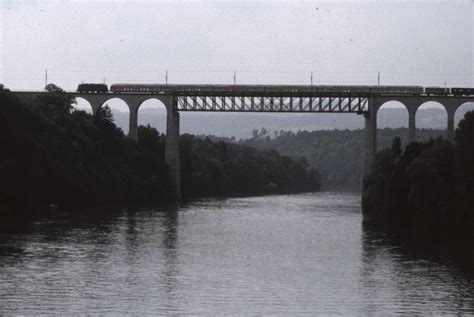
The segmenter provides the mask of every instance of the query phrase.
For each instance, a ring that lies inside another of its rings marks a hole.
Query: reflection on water
[[[45,314],[92,314],[133,313],[138,315],[145,314],[310,314],[379,315],[394,314],[474,314],[474,287],[473,250],[464,248],[458,252],[447,252],[443,249],[415,249],[406,247],[404,243],[361,225],[360,202],[358,196],[350,194],[320,193],[300,195],[201,200],[185,206],[138,210],[119,210],[100,216],[88,213],[72,221],[59,218],[48,222],[35,223],[30,229],[0,235],[0,313]]]
[[[456,249],[451,245],[444,245],[427,243],[415,245],[395,236],[382,233],[375,230],[369,226],[363,226],[363,253],[364,269],[361,275],[361,283],[365,298],[372,303],[390,303],[394,312],[402,312],[411,315],[428,315],[470,313],[474,313],[474,266],[472,266],[474,258],[474,251],[471,246],[464,245]]]

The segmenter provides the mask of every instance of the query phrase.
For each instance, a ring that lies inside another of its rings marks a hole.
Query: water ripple
[[[191,314],[220,315],[428,315],[474,314],[473,270],[463,270],[448,257],[414,256],[399,245],[391,243],[383,236],[369,232],[361,226],[360,203],[358,195],[334,193],[201,200],[179,208],[136,210],[121,210],[104,217],[74,221],[53,221],[34,224],[33,232],[18,234],[0,234],[0,314],[83,314],[186,315]]]

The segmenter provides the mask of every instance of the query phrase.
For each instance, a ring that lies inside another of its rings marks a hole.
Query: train
[[[275,94],[286,93],[293,94],[316,93],[339,94],[339,93],[360,95],[361,94],[410,94],[417,95],[423,93],[423,87],[419,86],[378,86],[360,85],[356,86],[350,85],[320,85],[310,86],[288,85],[178,85],[128,84],[115,84],[110,87],[111,92],[118,93],[152,93],[156,94],[175,93],[192,94],[199,93],[246,93],[250,94],[255,93],[262,93]]]
[[[296,94],[314,93],[331,94],[339,94],[370,95],[411,95],[415,96],[424,94],[428,95],[443,96],[451,95],[458,96],[474,96],[474,88],[465,88],[457,87],[451,88],[433,87],[411,86],[382,86],[360,85],[291,85],[184,85],[142,84],[112,84],[109,91],[107,84],[87,83],[83,83],[78,86],[77,92],[84,93],[139,93],[162,94],[183,94],[190,95],[195,94],[238,93],[259,94],[257,93],[279,94],[283,93]]]
[[[109,91],[108,88],[109,87],[105,84],[99,83],[83,83],[78,85],[77,92],[84,93],[105,93]]]
[[[462,95],[474,95],[474,88],[451,88],[451,92],[452,94],[457,96]]]
[[[451,91],[450,92],[450,88],[436,87],[425,87],[425,94],[429,96],[430,95],[439,95],[443,96],[450,95]]]

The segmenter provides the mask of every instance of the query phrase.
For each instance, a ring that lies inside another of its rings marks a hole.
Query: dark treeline
[[[451,240],[456,237],[474,236],[474,112],[468,112],[460,122],[455,135],[455,144],[439,138],[422,143],[411,143],[402,152],[401,141],[398,137],[394,139],[391,148],[381,151],[377,155],[371,174],[365,178],[362,204],[365,220],[385,228],[433,238],[440,238],[446,240]]]
[[[271,133],[265,129],[254,130],[252,138],[239,141],[239,144],[251,146],[261,150],[273,149],[284,155],[306,158],[311,166],[319,170],[321,175],[323,189],[360,191],[363,172],[364,149],[365,139],[364,130],[325,130],[292,132],[288,131],[283,131]],[[408,137],[408,130],[404,128],[391,129],[387,128],[378,131],[377,136],[379,149],[389,147],[393,138],[399,136],[406,145]],[[418,140],[428,140],[433,137],[443,135],[446,131],[426,129],[417,129],[417,136]]]
[[[115,125],[109,107],[103,107],[94,115],[72,109],[74,101],[55,85],[47,85],[47,93],[28,100],[20,100],[0,84],[0,136],[2,147],[0,154],[0,218],[14,220],[28,219],[53,204],[63,209],[110,204],[163,202],[171,199],[167,181],[168,168],[164,161],[165,136],[150,126],[140,126],[138,130],[138,143],[126,138],[122,130]],[[254,195],[274,193],[283,193],[319,190],[320,180],[318,172],[310,167],[304,159],[292,159],[282,156],[275,151],[259,151],[245,146],[196,138],[185,134],[181,139],[182,184],[184,198],[226,195]]]
[[[197,138],[191,135],[183,135],[181,139],[181,166],[183,175],[182,180],[182,187],[185,194],[192,197],[214,195],[256,195],[274,193],[290,193],[308,191],[318,191],[320,187],[320,176],[318,171],[309,167],[307,160],[303,158],[296,159],[280,155],[276,150],[259,151],[251,147],[219,141],[214,142],[207,138]]]

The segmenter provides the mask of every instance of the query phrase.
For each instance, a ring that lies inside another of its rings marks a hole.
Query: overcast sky
[[[237,83],[309,84],[312,70],[315,84],[377,84],[377,71],[381,71],[381,84],[410,84],[443,86],[446,80],[448,86],[474,86],[474,0],[432,1],[333,1],[305,2],[245,1],[236,2],[198,1],[32,1],[1,0],[0,31],[0,82],[12,89],[41,89],[44,85],[44,70],[48,69],[49,81],[67,89],[75,89],[80,82],[101,82],[104,78],[108,84],[119,82],[164,82],[167,69],[170,83],[233,83],[233,71],[237,70]]]

